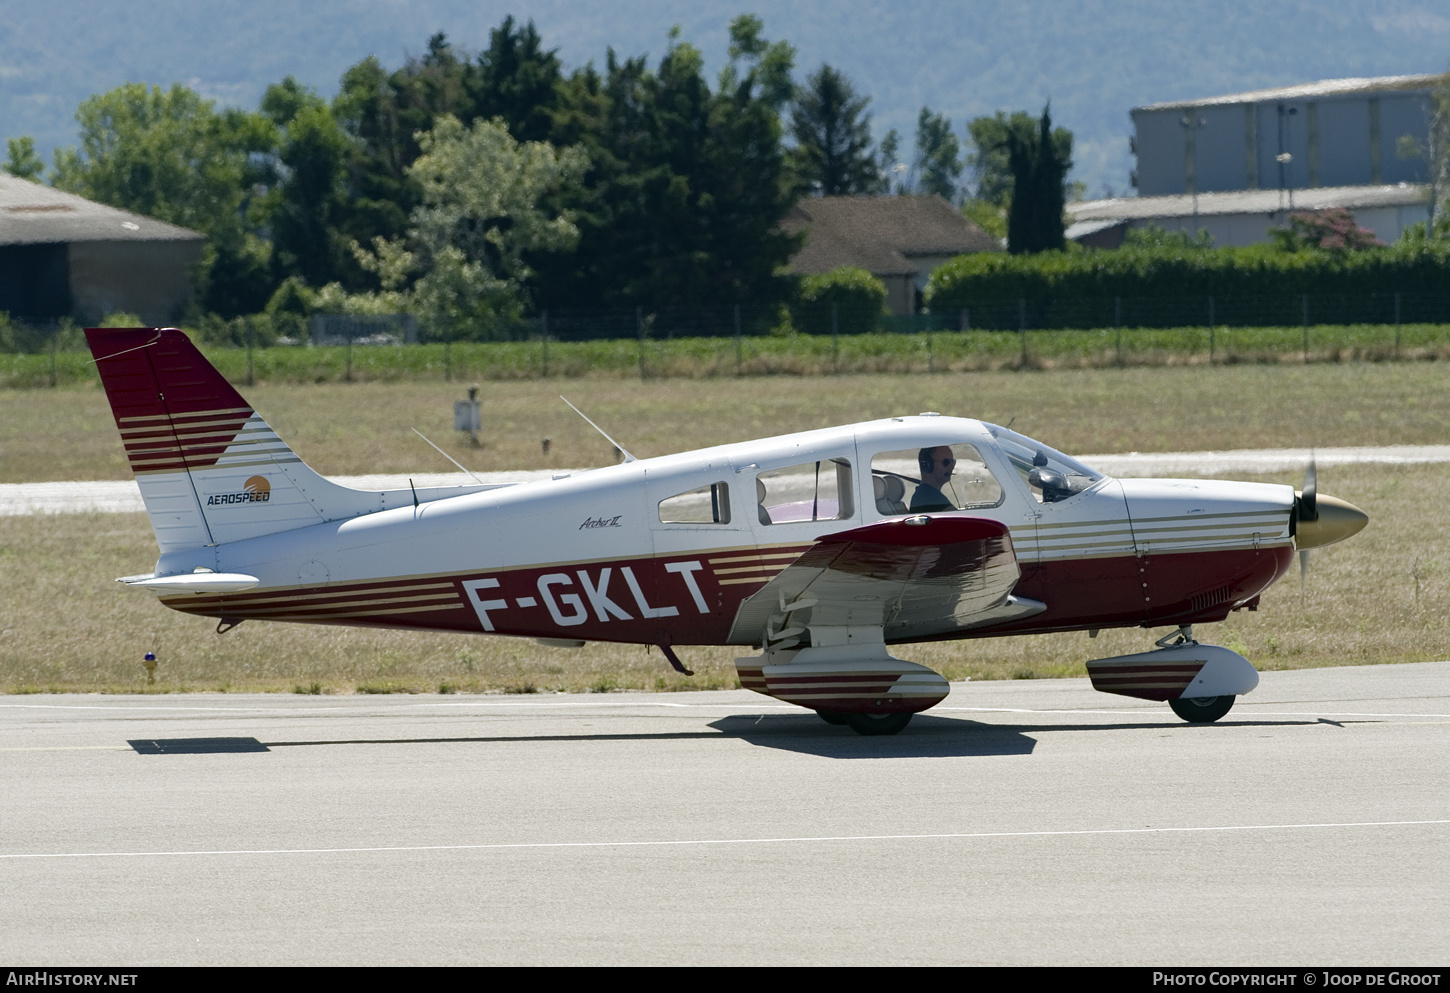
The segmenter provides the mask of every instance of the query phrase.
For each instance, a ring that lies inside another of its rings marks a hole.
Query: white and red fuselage
[[[1129,626],[1180,626],[1217,621],[1248,605],[1288,569],[1295,551],[1296,493],[1288,486],[1204,480],[1122,480],[1106,477],[1024,436],[975,420],[933,415],[903,416],[635,461],[524,484],[371,492],[338,487],[303,464],[179,331],[87,331],[162,552],[153,573],[126,581],[155,589],[168,607],[233,623],[249,619],[461,631],[575,642],[758,646],[764,667],[808,658],[890,659],[883,646],[903,642]],[[974,494],[925,512],[892,500],[905,488],[926,489],[932,451],[953,454],[976,474],[955,479]],[[1187,692],[1187,671],[1145,691],[1115,690],[1163,700]],[[946,692],[927,702],[874,698],[878,711],[924,709]],[[744,684],[760,681],[746,659]]]

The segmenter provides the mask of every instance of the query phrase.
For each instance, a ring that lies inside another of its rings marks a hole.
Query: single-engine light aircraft
[[[1296,552],[1350,537],[1368,522],[1362,510],[1315,491],[1312,463],[1304,487],[1207,480],[1114,479],[1007,427],[928,412],[642,459],[531,483],[360,491],[331,482],[306,466],[179,330],[89,329],[86,335],[161,550],[154,571],[118,581],[157,593],[166,607],[219,620],[218,632],[250,619],[524,635],[554,646],[596,640],[654,645],[683,673],[676,645],[736,645],[756,649],[735,661],[742,686],[802,707],[863,734],[893,734],[950,692],[942,675],[891,654],[899,643],[1119,627],[1172,627],[1154,650],[1086,663],[1095,689],[1168,703],[1187,722],[1213,722],[1259,682],[1254,666],[1232,650],[1195,642],[1191,628],[1257,605],[1261,593],[1288,570]]]

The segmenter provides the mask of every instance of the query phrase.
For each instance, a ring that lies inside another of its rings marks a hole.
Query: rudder
[[[214,545],[289,530],[383,508],[382,494],[342,488],[314,472],[288,447],[181,331],[173,329],[91,329],[85,333],[162,553]]]

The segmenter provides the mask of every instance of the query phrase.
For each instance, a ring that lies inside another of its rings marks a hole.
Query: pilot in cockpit
[[[922,480],[911,497],[910,512],[950,511],[957,508],[944,494],[943,489],[951,478],[957,461],[950,446],[938,446],[933,448],[922,448],[917,455]]]

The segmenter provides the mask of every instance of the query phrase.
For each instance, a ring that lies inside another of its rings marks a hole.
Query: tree
[[[1000,110],[993,116],[983,116],[973,119],[967,126],[968,134],[974,149],[966,158],[971,170],[973,187],[972,198],[986,203],[1005,208],[1010,202],[1013,179],[1007,151],[1007,135],[1013,132],[1027,134],[1035,129],[1036,123],[1030,115],[1021,111],[1014,112],[1010,117]]]
[[[1289,215],[1289,226],[1272,228],[1269,232],[1278,247],[1289,252],[1310,249],[1341,252],[1383,246],[1383,242],[1376,238],[1373,231],[1360,227],[1346,208],[1331,208],[1324,210],[1295,212]]]
[[[896,129],[890,129],[881,141],[876,154],[876,159],[878,170],[882,177],[882,192],[886,194],[899,195],[905,193],[905,186],[901,177],[908,167],[898,161],[900,137]]]
[[[558,151],[544,142],[517,143],[500,121],[478,121],[469,129],[451,115],[444,115],[433,129],[419,136],[420,156],[408,172],[420,185],[420,205],[413,212],[408,240],[376,239],[370,251],[357,248],[360,263],[378,276],[386,295],[424,320],[430,334],[447,339],[488,331],[521,312],[531,271],[525,253],[571,249],[579,234],[570,217],[550,214],[538,208],[542,195],[551,187],[582,173],[587,163],[582,149],[569,148]]]
[[[1009,134],[1017,134],[1019,142],[1034,143],[1039,123],[1027,112],[1017,111],[1009,115],[999,111],[995,115],[978,117],[969,122],[967,130],[973,149],[965,159],[970,168],[972,191],[963,207],[965,214],[995,236],[1006,240],[1013,196],[1014,178],[1007,147]],[[1052,145],[1055,156],[1071,165],[1072,133],[1061,127],[1052,131]]]
[[[924,105],[919,112],[916,137],[916,159],[912,170],[917,177],[916,192],[924,194],[937,194],[950,201],[956,201],[958,192],[958,181],[963,169],[960,159],[960,144],[950,127],[950,121],[945,116],[932,113]]]
[[[544,51],[541,38],[531,20],[525,27],[517,27],[510,14],[498,28],[491,30],[489,49],[478,56],[476,64],[465,76],[467,90],[472,98],[472,118],[500,118],[517,141],[543,141],[550,137],[554,125],[553,116],[559,104],[558,90],[563,77],[556,49]]]
[[[796,144],[789,155],[799,191],[828,196],[874,194],[882,191],[884,182],[873,152],[870,130],[869,97],[857,96],[848,78],[826,63],[807,79],[807,85],[797,96],[791,115],[791,132]]]
[[[1446,204],[1450,202],[1450,71],[1432,93],[1433,107],[1429,130],[1429,143],[1426,153],[1429,169],[1429,212],[1426,229],[1432,238],[1445,224]]]
[[[4,171],[19,178],[39,182],[45,169],[43,162],[35,151],[34,139],[30,135],[8,140],[8,157],[3,166]]]
[[[206,255],[198,273],[198,289],[206,307],[226,315],[259,311],[271,293],[267,244],[258,236],[260,206],[252,192],[264,178],[257,161],[275,149],[276,130],[263,116],[234,109],[215,112],[212,103],[179,83],[167,91],[133,82],[87,99],[77,108],[81,146],[57,152],[54,185],[85,197],[199,231],[208,236]]]
[[[1050,107],[1045,107],[1035,129],[1007,126],[1002,143],[1013,178],[1011,203],[1008,213],[1008,248],[1014,255],[1063,248],[1065,189],[1066,175],[1071,166],[1071,134],[1057,129],[1067,137],[1063,141],[1051,128]]]
[[[765,41],[759,20],[745,15],[731,23],[730,63],[720,72],[714,92],[705,78],[701,52],[671,31],[669,47],[654,70],[640,57],[621,60],[611,50],[603,74],[589,66],[575,72],[562,87],[553,142],[583,144],[591,163],[583,184],[569,192],[565,203],[577,216],[581,234],[576,253],[540,258],[542,305],[557,307],[646,306],[653,308],[697,306],[723,307],[747,300],[767,303],[788,297],[791,281],[780,274],[799,240],[781,232],[779,224],[794,202],[781,141],[780,111],[789,99],[793,51],[786,43]]]
[[[276,126],[279,136],[274,180],[275,186],[268,215],[273,245],[272,260],[278,283],[294,274],[314,288],[344,278],[353,264],[341,226],[348,210],[345,170],[352,143],[324,100],[289,76],[281,83],[267,88],[260,109]]]

